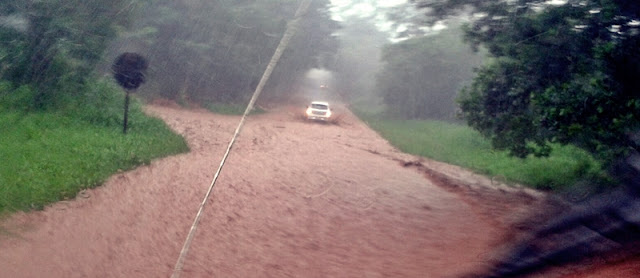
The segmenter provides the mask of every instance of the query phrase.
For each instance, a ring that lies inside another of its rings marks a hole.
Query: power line
[[[303,0],[296,12],[293,20],[289,23],[285,32],[275,52],[251,98],[235,131],[229,143],[225,153],[206,193],[201,203],[198,211],[195,217],[189,233],[184,243],[173,272],[170,278],[179,278],[182,272],[186,256],[187,255],[205,206],[236,140],[241,131],[247,116],[252,111],[256,101],[273,71],[282,54],[288,45],[290,40],[298,29],[301,19],[307,12],[312,0]]]

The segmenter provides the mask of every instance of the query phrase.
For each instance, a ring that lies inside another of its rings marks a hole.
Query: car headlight
[[[326,116],[329,117],[333,114],[332,113],[331,110],[327,110]]]
[[[309,115],[313,114],[312,113],[312,108],[310,107],[306,110],[306,114]]]

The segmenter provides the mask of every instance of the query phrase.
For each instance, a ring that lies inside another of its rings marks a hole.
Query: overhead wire
[[[294,18],[287,26],[287,28],[274,54],[253,94],[251,99],[247,106],[237,127],[228,145],[226,151],[203,199],[186,238],[174,268],[171,278],[179,278],[182,272],[185,260],[192,242],[203,212],[215,185],[230,153],[237,138],[240,133],[242,128],[249,113],[253,110],[255,103],[258,98],[277,63],[288,45],[290,40],[298,29],[301,20],[308,10],[312,0],[303,0],[300,4],[294,16]]]

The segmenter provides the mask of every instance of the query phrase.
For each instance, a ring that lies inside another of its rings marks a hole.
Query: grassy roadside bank
[[[112,91],[113,95],[102,102],[101,108],[89,107],[81,111],[56,110],[52,111],[28,111],[13,109],[0,109],[0,207],[0,216],[13,212],[40,209],[49,203],[74,197],[82,189],[98,186],[114,173],[131,169],[144,164],[148,164],[152,159],[189,151],[186,143],[182,137],[174,133],[159,119],[153,118],[144,114],[138,102],[134,101],[130,114],[128,135],[122,135],[121,118],[123,95]]]
[[[557,190],[572,185],[581,178],[598,175],[602,172],[599,164],[586,152],[571,146],[555,146],[551,156],[546,158],[539,158],[531,157],[524,159],[509,157],[506,152],[492,150],[489,142],[478,133],[467,126],[436,121],[422,120],[395,120],[385,119],[377,114],[365,113],[355,107],[354,112],[372,128],[396,147],[405,152],[464,167],[488,176],[499,177],[511,183],[518,183],[540,189],[546,189]]]

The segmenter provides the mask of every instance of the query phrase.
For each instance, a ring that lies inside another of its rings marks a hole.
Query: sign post
[[[137,53],[133,53],[125,52],[117,57],[112,66],[112,70],[114,77],[120,86],[124,88],[126,92],[124,108],[123,133],[126,134],[128,126],[128,114],[130,99],[130,94],[136,90],[141,84],[145,82],[145,72],[148,67],[148,63],[146,59]]]

